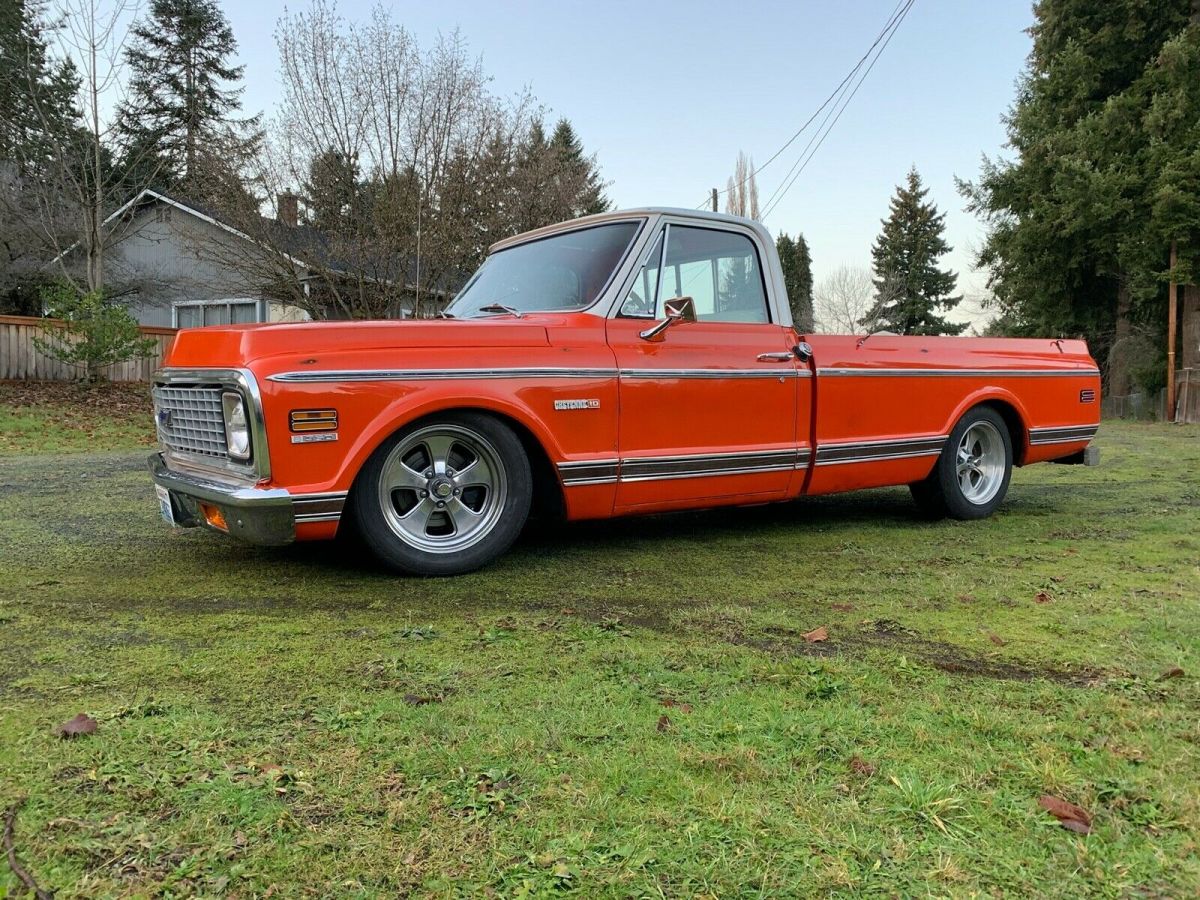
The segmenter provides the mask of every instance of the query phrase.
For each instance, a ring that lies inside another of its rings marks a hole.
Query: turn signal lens
[[[250,458],[251,450],[249,428],[243,400],[240,394],[235,392],[224,392],[222,398],[227,448],[230,457],[239,460],[246,460]]]
[[[222,511],[217,507],[209,504],[201,503],[200,508],[207,524],[222,531],[228,531],[228,526]]]
[[[312,409],[308,410],[291,410],[289,418],[290,431],[295,432],[307,432],[336,431],[338,427],[338,415],[336,409]]]

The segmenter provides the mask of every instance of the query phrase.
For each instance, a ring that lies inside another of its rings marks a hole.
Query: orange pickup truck
[[[603,214],[560,224],[501,241],[438,320],[328,322],[203,328],[180,332],[152,388],[161,450],[149,459],[164,518],[175,526],[205,526],[260,545],[330,538],[351,527],[388,566],[405,573],[448,576],[488,564],[511,545],[534,508],[574,520],[725,505],[754,504],[887,485],[909,485],[916,502],[930,513],[971,520],[989,515],[1005,497],[1012,467],[1045,461],[1095,464],[1101,376],[1084,343],[1076,340],[804,335],[794,329],[774,243],[759,223],[725,215],[657,208]]]

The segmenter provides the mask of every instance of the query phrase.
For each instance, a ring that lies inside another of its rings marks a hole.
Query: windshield
[[[605,288],[640,227],[640,221],[624,221],[566,232],[504,249],[489,256],[446,310],[446,314],[460,318],[495,314],[577,310],[591,306]]]

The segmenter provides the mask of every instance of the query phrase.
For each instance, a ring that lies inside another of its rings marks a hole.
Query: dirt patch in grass
[[[928,639],[892,620],[877,620],[858,631],[837,633],[828,640],[818,643],[806,642],[799,630],[783,628],[765,629],[766,639],[748,638],[734,642],[769,651],[812,656],[855,655],[871,649],[882,649],[900,653],[926,666],[954,675],[1026,682],[1041,679],[1072,686],[1097,686],[1111,674],[1095,668],[1083,667],[1072,668],[1028,662],[1015,662],[981,655],[947,642]]]

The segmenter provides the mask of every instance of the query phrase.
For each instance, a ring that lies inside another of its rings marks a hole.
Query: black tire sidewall
[[[453,412],[430,416],[410,424],[387,439],[374,451],[358,474],[351,492],[354,523],[363,541],[386,566],[405,575],[442,576],[462,574],[485,566],[509,549],[519,535],[528,517],[532,498],[532,471],[523,445],[512,429],[494,417],[483,413]],[[499,456],[507,479],[507,491],[504,509],[492,530],[479,542],[459,552],[442,554],[421,550],[406,543],[388,526],[379,504],[377,486],[387,457],[396,446],[416,430],[440,424],[457,426],[477,433],[491,444]]]
[[[1001,504],[1006,496],[1011,477],[1014,457],[1011,437],[1007,426],[1000,414],[990,407],[975,407],[962,416],[952,430],[934,472],[935,479],[941,503],[950,517],[963,520],[987,518]],[[975,424],[984,420],[995,427],[1001,438],[1005,454],[1005,470],[999,489],[987,503],[980,504],[973,503],[963,496],[957,473],[957,448],[967,430]]]

